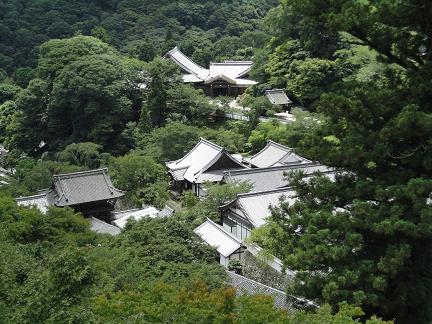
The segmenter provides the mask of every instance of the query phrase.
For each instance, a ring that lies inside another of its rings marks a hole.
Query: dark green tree
[[[69,145],[63,150],[57,154],[57,158],[61,161],[66,162],[77,165],[86,167],[90,169],[94,169],[99,167],[101,163],[102,155],[102,146],[94,143],[88,142],[83,143],[74,143]]]
[[[298,194],[298,202],[293,205],[282,204],[281,208],[274,210],[268,231],[272,236],[259,235],[258,240],[275,254],[282,257],[286,266],[298,271],[297,281],[292,288],[299,294],[328,302],[335,306],[342,301],[362,305],[367,314],[379,314],[398,323],[430,323],[432,316],[432,304],[429,300],[429,292],[432,287],[431,265],[432,233],[430,198],[432,187],[430,176],[432,170],[431,139],[432,129],[430,81],[432,74],[429,43],[430,35],[430,21],[426,17],[431,8],[429,3],[377,1],[373,3],[344,1],[334,2],[286,0],[283,5],[300,14],[304,24],[325,24],[324,31],[349,33],[357,39],[355,43],[365,44],[377,52],[383,62],[384,76],[378,80],[348,81],[336,83],[333,91],[321,96],[316,108],[328,118],[311,136],[307,136],[303,143],[310,156],[328,165],[346,170],[333,181],[323,177],[305,182],[297,178],[293,185]]]
[[[145,104],[146,108],[150,113],[153,126],[159,127],[165,124],[167,116],[170,112],[168,106],[168,91],[172,88],[180,85],[181,79],[178,67],[170,61],[157,57],[154,60],[146,65],[146,69],[148,72],[147,89],[147,96]]]

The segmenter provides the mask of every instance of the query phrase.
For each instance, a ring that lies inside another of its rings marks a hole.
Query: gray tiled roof
[[[202,80],[206,78],[209,74],[209,70],[204,68],[200,66],[194,62],[188,57],[183,53],[182,53],[178,47],[174,47],[173,49],[169,51],[166,55],[168,57],[175,63],[183,70],[186,72],[191,74]]]
[[[290,148],[276,142],[269,140],[264,148],[259,152],[250,158],[250,162],[253,166],[261,168],[273,166],[293,164],[307,163],[311,163],[311,161],[305,158],[298,155]]]
[[[57,175],[53,176],[53,186],[48,194],[49,201],[53,204],[60,207],[65,206],[71,206],[85,203],[119,198],[124,196],[124,192],[114,187],[109,176],[107,167],[102,169]]]
[[[317,172],[327,172],[331,170],[326,166],[312,163],[304,164],[284,165],[280,166],[263,168],[247,169],[230,171],[226,171],[224,175],[225,182],[248,182],[253,186],[251,190],[253,192],[265,191],[289,186],[289,183],[286,178],[285,174],[294,171],[301,171],[307,175]]]
[[[276,207],[281,204],[281,200],[291,205],[297,200],[297,193],[291,188],[287,187],[285,188],[261,192],[239,194],[232,204],[236,204],[243,212],[246,219],[249,220],[254,227],[258,227],[263,225],[267,222],[267,218],[271,215],[270,207]],[[231,205],[229,204],[225,206]]]
[[[46,213],[50,204],[49,203],[47,199],[47,195],[46,192],[43,193],[31,196],[21,197],[15,199],[17,203],[17,205],[22,206],[26,206],[30,207],[33,206],[40,210],[42,213]]]
[[[164,56],[171,58],[170,59],[175,63],[187,74],[183,76],[183,81],[186,82],[194,83],[198,82],[211,83],[217,80],[223,80],[231,84],[234,84],[240,86],[248,86],[258,84],[253,80],[243,79],[241,78],[249,73],[253,65],[253,61],[226,61],[218,63],[211,62],[209,69],[207,69],[197,64],[191,59],[181,52],[179,48],[175,47]]]
[[[226,158],[231,161],[230,163],[232,167],[244,168],[246,166],[243,165],[229,154],[225,149],[205,139],[201,138],[199,142],[195,146],[195,147],[182,158],[175,161],[167,162],[166,165],[169,170],[169,172],[175,180],[186,180],[192,183],[196,183],[199,177],[213,165],[221,159]],[[219,181],[222,177],[224,175],[220,172]]]
[[[236,288],[237,294],[240,295],[244,294],[253,295],[257,294],[271,296],[274,300],[274,305],[276,308],[285,309],[292,313],[293,312],[299,309],[306,309],[315,308],[317,305],[310,301],[300,298],[288,295],[284,292],[271,287],[265,285],[253,280],[237,274],[233,272],[228,272],[229,284]]]
[[[91,217],[91,225],[90,229],[95,232],[102,234],[104,234],[117,235],[121,233],[121,229],[116,226],[107,223],[94,217]]]
[[[163,217],[168,217],[174,214],[174,209],[170,208],[169,206],[165,205],[163,209],[158,213],[158,217],[165,218]]]
[[[198,235],[208,244],[217,249],[218,253],[225,257],[228,257],[242,246],[242,244],[240,240],[221,226],[215,223],[208,218],[206,221],[193,230]]]
[[[271,90],[266,90],[265,92],[266,96],[271,103],[277,105],[284,105],[292,103],[292,102],[288,97],[283,89],[273,89]]]

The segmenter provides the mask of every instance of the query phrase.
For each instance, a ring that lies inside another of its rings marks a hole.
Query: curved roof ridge
[[[222,62],[210,62],[210,65],[219,65],[234,64],[245,65],[254,64],[254,62],[252,61],[242,61],[230,60],[226,60]]]
[[[202,137],[200,137],[200,141],[204,142],[216,148],[223,150],[224,148],[221,146],[215,143],[211,142],[211,141],[206,139]]]
[[[282,188],[278,188],[270,190],[261,191],[251,192],[239,194],[236,197],[236,199],[241,198],[247,197],[264,195],[269,194],[280,192],[289,191],[294,192],[293,188],[291,187],[284,187]]]
[[[281,158],[272,165],[270,167],[275,165],[277,163],[285,163],[280,161],[284,161],[287,157],[292,156],[296,157],[299,160],[304,162],[305,163],[300,162],[296,164],[302,164],[313,163],[312,161],[298,154],[294,151],[289,151],[291,152],[288,152]],[[286,164],[289,165],[291,164]],[[310,162],[307,162],[308,161]]]
[[[207,78],[205,81],[205,83],[210,83],[216,80],[221,79],[227,81],[227,82],[232,84],[236,84],[236,80],[222,73],[212,77]]]
[[[291,187],[285,187],[281,188],[278,188],[269,190],[261,191],[253,191],[245,193],[237,194],[235,198],[227,203],[219,207],[221,209],[227,208],[228,207],[241,198],[270,194],[280,192],[289,191],[294,192],[293,188]],[[247,214],[246,210],[244,212]]]
[[[45,192],[46,193],[41,193],[33,195],[27,196],[21,196],[14,199],[17,201],[21,201],[31,199],[44,197],[45,196],[46,198],[47,193]]]
[[[225,148],[221,148],[223,149],[206,165],[200,170],[193,175],[196,176],[197,174],[204,173],[209,168],[224,154],[233,162],[239,166],[244,167],[245,167],[241,162],[232,157],[232,156]]]
[[[258,168],[248,168],[239,170],[235,170],[225,171],[224,173],[228,175],[245,174],[253,173],[268,172],[286,169],[300,168],[304,168],[314,166],[319,166],[320,164],[315,162],[311,162],[309,163],[302,163],[286,165],[273,166]]]
[[[289,147],[274,141],[270,139],[269,138],[268,143],[271,145],[273,145],[285,150],[294,151],[293,148],[291,148]]]
[[[176,45],[172,50],[168,51],[165,56],[168,56],[184,70],[202,79],[202,75],[198,72],[206,72],[206,74],[208,70],[195,62],[181,51]],[[203,71],[195,71],[181,62],[181,60],[175,57],[174,56],[175,52],[179,54],[181,58],[187,61],[192,64],[192,67],[195,68],[202,70]]]
[[[102,168],[90,170],[79,171],[75,172],[60,174],[53,175],[53,178],[69,178],[81,175],[88,174],[93,174],[109,172],[107,167],[103,167],[105,168]]]
[[[285,92],[285,90],[280,88],[275,89],[277,88],[273,89],[269,89],[264,91],[267,93],[282,92],[286,93]]]
[[[192,152],[198,148],[201,143],[205,143],[211,146],[216,149],[222,150],[224,149],[220,146],[201,137],[197,144],[186,154],[181,158],[177,160],[166,162],[166,165],[171,164],[177,164],[179,163],[188,157]],[[178,167],[177,169],[173,167],[171,168],[177,170],[188,168],[188,166],[184,167]]]

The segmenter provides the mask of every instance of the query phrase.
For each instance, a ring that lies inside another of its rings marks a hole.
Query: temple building
[[[63,207],[68,206],[88,217],[92,216],[109,222],[114,208],[115,201],[125,195],[125,192],[115,188],[112,183],[107,168],[57,175],[53,175],[53,181],[50,188],[32,196],[16,198],[17,204],[25,206],[35,206],[43,212],[46,212],[49,206]]]
[[[290,183],[286,175],[291,172],[302,172],[305,176],[309,176],[317,172],[326,173],[334,172],[331,169],[324,165],[313,163],[304,163],[300,164],[286,165],[263,168],[256,168],[236,170],[226,171],[223,179],[225,183],[232,183],[247,182],[252,185],[251,192],[259,192],[282,188],[290,186]]]
[[[237,260],[241,261],[241,258],[245,248],[240,239],[234,235],[229,232],[221,226],[215,223],[209,219],[208,219],[193,231],[200,236],[205,242],[211,246],[215,247],[219,255],[219,262],[227,268],[230,260]]]
[[[247,168],[241,162],[230,154],[223,148],[205,139],[201,138],[194,148],[182,158],[178,160],[165,163],[172,178],[174,183],[174,188],[180,191],[185,190],[192,190],[197,196],[201,197],[206,195],[203,185],[207,182],[219,183],[223,178],[224,171]]]
[[[288,111],[290,110],[290,106],[292,102],[288,97],[283,89],[273,89],[271,90],[267,90],[266,89],[265,94],[270,103],[274,105],[278,105],[282,107],[283,110]]]
[[[258,168],[263,168],[275,166],[292,165],[297,164],[308,163],[313,162],[297,154],[290,148],[275,142],[271,140],[269,140],[264,148],[259,152],[250,158],[245,160],[251,167]]]
[[[165,55],[165,57],[169,58],[180,67],[184,74],[183,81],[194,85],[195,87],[203,89],[204,93],[210,97],[225,96],[236,97],[244,92],[246,88],[257,84],[256,81],[248,79],[250,70],[252,69],[253,61],[226,61],[218,63],[211,62],[208,69],[197,64],[180,51],[177,46]]]
[[[296,197],[296,193],[290,188],[281,188],[283,189],[269,190],[269,191],[240,194],[232,201],[225,205],[220,207],[222,215],[222,225],[225,230],[238,238],[242,241],[248,237],[249,237],[252,230],[265,224],[267,218],[271,215],[270,206],[276,207],[280,205],[281,201],[287,202],[289,204],[295,203]]]

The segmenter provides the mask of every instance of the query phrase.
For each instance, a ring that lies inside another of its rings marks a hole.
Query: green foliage
[[[146,135],[139,139],[138,138],[139,147],[143,149],[146,153],[154,157],[160,161],[172,161],[180,158],[198,142],[199,138],[198,127],[191,126],[178,122],[172,122],[161,128],[157,128],[152,131],[151,134]]]
[[[166,174],[165,168],[150,157],[142,155],[140,151],[136,151],[121,157],[111,158],[109,164],[110,175],[116,187],[127,192],[126,197],[127,201],[133,206],[138,206],[143,203],[150,204],[155,204],[160,207],[164,205],[165,201],[169,198],[168,193],[168,180]]]
[[[40,52],[38,62],[37,73],[40,78],[48,80],[52,82],[62,71],[66,66],[74,62],[78,58],[85,56],[100,55],[104,54],[113,55],[114,51],[109,45],[101,41],[97,38],[79,35],[68,39],[54,39],[44,43],[40,47]]]
[[[166,178],[162,178],[164,179],[156,182],[150,183],[141,189],[138,190],[137,196],[141,197],[140,202],[154,206],[161,209],[163,208],[170,197],[170,186]]]
[[[249,146],[253,152],[257,152],[263,148],[264,148],[268,140],[272,140],[282,144],[286,143],[286,135],[288,126],[280,123],[276,120],[269,122],[263,122],[258,125],[255,130],[252,131],[248,141]]]
[[[17,107],[15,102],[10,100],[9,100],[4,102],[4,103],[0,105],[0,142],[4,142],[6,138],[8,125],[9,126],[12,122],[14,113],[16,112]]]
[[[108,33],[106,29],[100,26],[93,28],[90,34],[94,37],[99,39],[103,42],[108,44],[109,43],[110,43],[111,38]]]
[[[287,83],[287,74],[293,61],[301,61],[309,57],[311,55],[302,49],[300,44],[298,40],[289,40],[278,46],[268,55],[268,61],[264,64],[265,68],[265,72],[269,77],[268,81],[271,87],[278,88],[285,88]]]
[[[101,162],[102,156],[102,146],[91,142],[87,142],[85,143],[74,143],[69,145],[62,151],[57,154],[57,159],[63,162],[67,162],[75,165],[87,167],[89,169],[95,169],[99,167]]]
[[[30,81],[36,76],[36,72],[33,68],[29,67],[22,67],[16,69],[13,75],[14,82],[19,86],[23,88],[27,87]]]
[[[50,149],[61,149],[71,143],[90,141],[102,145],[111,152],[122,153],[130,149],[128,141],[123,132],[127,124],[139,111],[141,104],[139,86],[143,63],[120,56],[108,45],[93,37],[78,36],[68,39],[48,41],[41,46],[37,72],[40,79],[33,79],[27,88],[18,94],[16,100],[17,110],[11,123],[6,142],[9,146],[34,155],[40,142],[45,141]]]
[[[190,190],[187,190],[183,192],[181,198],[181,203],[183,207],[190,208],[194,207],[199,201],[199,199],[194,192]]]
[[[48,111],[48,120],[50,143],[51,147],[57,147],[55,138],[67,143],[74,141],[90,141],[102,145],[107,148],[113,148],[113,143],[119,142],[118,138],[126,123],[132,117],[131,101],[128,97],[124,87],[125,78],[128,74],[124,62],[117,58],[103,55],[103,56],[82,57],[65,67],[55,80]]]
[[[148,90],[145,106],[146,104],[146,110],[150,112],[152,125],[158,127],[164,125],[168,114],[168,105],[167,92],[173,87],[180,85],[181,80],[179,68],[173,63],[158,57],[151,62],[147,64],[147,68],[149,75],[149,83],[147,84]]]
[[[238,274],[242,274],[242,265],[240,261],[238,260],[230,260],[228,266],[228,270],[231,271],[232,271]]]
[[[153,60],[156,56],[157,54],[157,50],[155,47],[155,40],[150,37],[146,35],[146,36],[142,39],[133,44],[133,46],[130,51],[130,54],[134,57],[140,60],[145,62],[149,62]]]
[[[2,191],[6,191],[15,196],[28,195],[34,194],[39,190],[46,189],[50,187],[52,183],[52,176],[55,174],[75,172],[85,170],[86,168],[81,166],[71,165],[69,163],[52,161],[51,160],[41,161],[37,161],[30,158],[21,158],[15,168],[15,173],[11,176],[9,185],[0,188]]]
[[[42,140],[46,139],[47,132],[46,129],[46,107],[48,103],[48,98],[49,90],[48,83],[41,79],[33,79],[29,84],[27,88],[20,92],[15,101],[17,107],[10,123],[6,129],[6,144],[11,147],[29,153],[34,153],[34,151],[39,145]]]
[[[69,1],[59,0],[44,2],[32,0],[24,6],[12,0],[6,0],[0,8],[1,18],[2,41],[0,45],[0,68],[10,73],[17,67],[34,66],[37,58],[37,47],[47,40],[55,38],[60,39],[78,35],[92,35],[112,44],[122,52],[128,52],[144,34],[151,37],[151,46],[157,54],[164,54],[175,46],[181,43],[189,44],[187,53],[202,64],[211,58],[224,59],[234,59],[237,51],[244,48],[261,45],[267,35],[262,35],[260,20],[270,8],[277,5],[277,0],[266,1],[254,0],[247,3],[240,1],[208,1],[188,0],[181,2],[175,2],[164,0],[157,3],[147,0],[139,2],[126,0],[94,1],[89,2],[80,0]],[[230,43],[229,51],[225,50],[224,44],[234,36],[236,41]]]
[[[336,65],[335,61],[326,60],[315,58],[309,58],[302,61],[294,60],[290,65],[286,75],[287,83],[286,87],[289,94],[290,94],[304,106],[308,106],[318,99],[323,92],[328,88],[328,86],[337,80]]]
[[[254,97],[246,93],[243,98],[241,104],[245,107],[252,109],[246,114],[249,118],[249,132],[256,128],[259,123],[259,118],[266,114],[267,111],[271,111],[274,107],[270,102],[267,97],[264,96]]]
[[[309,156],[327,165],[351,171],[340,174],[334,181],[321,177],[305,181],[296,176],[292,184],[298,195],[298,202],[290,206],[285,204],[274,210],[269,226],[257,237],[257,241],[275,255],[281,257],[287,267],[297,271],[297,280],[291,288],[294,293],[329,303],[335,308],[343,301],[361,306],[367,315],[376,314],[400,323],[430,323],[432,311],[426,292],[431,289],[432,277],[424,269],[430,269],[431,234],[429,197],[432,187],[430,179],[431,165],[430,147],[432,130],[430,126],[431,103],[429,90],[431,77],[430,51],[420,51],[429,32],[430,23],[418,23],[428,15],[411,1],[339,2],[311,0],[307,1],[285,0],[281,13],[285,26],[278,29],[281,36],[290,26],[291,13],[295,12],[300,22],[299,29],[323,27],[318,42],[315,35],[305,33],[298,36],[302,48],[315,48],[327,37],[337,34],[343,36],[340,45],[346,47],[347,51],[338,51],[339,58],[333,61],[341,76],[349,70],[350,75],[324,88],[325,92],[312,106],[325,116],[325,120],[299,142]],[[332,57],[311,51],[312,59],[304,59],[302,63],[312,60],[328,60]],[[316,72],[312,65],[303,76]],[[364,53],[364,45],[372,49]],[[301,89],[308,89],[305,83]]]
[[[220,216],[219,207],[231,202],[237,195],[237,194],[249,192],[252,187],[250,183],[244,182],[237,183],[230,183],[222,184],[206,183],[204,187],[206,194],[204,199],[198,201],[195,205],[184,212],[181,217],[194,226],[198,226],[208,218],[212,219],[214,221],[219,222]]]
[[[143,110],[144,113],[140,122],[142,129],[148,129],[147,122],[152,121],[150,126],[159,127],[165,125],[167,121],[192,121],[195,123],[202,123],[207,121],[208,115],[213,109],[208,100],[204,95],[202,91],[182,82],[180,71],[177,65],[168,60],[158,57],[146,64],[146,69],[148,74],[145,91],[146,97]]]
[[[22,89],[18,86],[12,84],[6,83],[0,83],[0,104],[2,104],[9,100],[15,100]]]

